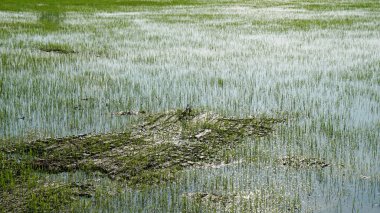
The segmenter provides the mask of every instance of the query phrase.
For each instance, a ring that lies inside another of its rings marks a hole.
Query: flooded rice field
[[[319,1],[262,0],[208,1],[122,1],[107,3],[101,0],[88,5],[85,0],[53,4],[46,0],[32,6],[7,0],[0,9],[0,212],[72,211],[77,212],[349,212],[380,212],[380,2],[371,0]]]

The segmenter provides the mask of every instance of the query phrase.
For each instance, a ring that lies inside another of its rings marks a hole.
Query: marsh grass
[[[8,155],[2,152],[0,154],[1,165],[0,176],[1,195],[0,206],[0,211],[6,212],[13,211],[28,212],[51,211],[63,208],[74,201],[73,195],[78,195],[80,189],[75,191],[70,185],[65,185],[57,183],[41,182],[37,172],[30,165],[30,155]]]
[[[380,7],[380,5],[378,1],[371,0],[369,1],[353,1],[333,2],[335,1],[328,2],[308,1],[308,2],[304,4],[300,4],[300,7],[308,10],[315,11],[324,11],[345,10],[353,10],[364,9],[372,11],[378,11]]]
[[[15,11],[44,11],[48,10],[57,12],[58,11],[80,11],[109,10],[114,11],[116,10],[127,9],[130,7],[164,7],[180,5],[193,5],[197,3],[197,1],[191,0],[125,0],[117,1],[97,0],[89,2],[85,0],[81,0],[77,1],[69,0],[54,1],[50,0],[37,0],[29,1],[25,0],[17,1],[10,0],[6,0],[1,4],[0,10]],[[53,7],[56,10],[52,10]]]

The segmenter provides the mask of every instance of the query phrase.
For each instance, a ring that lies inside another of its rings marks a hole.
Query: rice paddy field
[[[96,0],[2,0],[0,4],[0,212],[320,212],[357,212],[380,213],[380,2],[376,0]]]

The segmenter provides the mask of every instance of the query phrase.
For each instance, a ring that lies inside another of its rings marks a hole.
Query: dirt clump
[[[289,166],[295,168],[324,168],[330,166],[330,164],[325,161],[326,160],[316,158],[299,156],[286,156],[284,157],[283,157],[278,160],[280,163],[281,164],[285,166]]]

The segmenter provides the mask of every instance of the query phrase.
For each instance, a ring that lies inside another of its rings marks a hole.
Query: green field
[[[380,210],[380,2],[376,0],[148,0],[2,0],[0,4],[0,212],[309,212],[357,212],[376,213]]]

